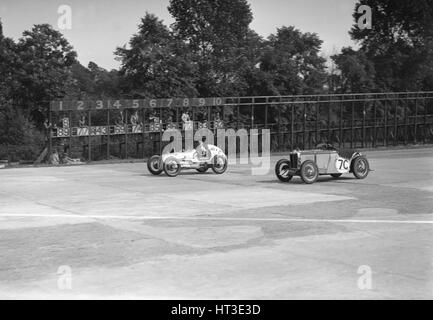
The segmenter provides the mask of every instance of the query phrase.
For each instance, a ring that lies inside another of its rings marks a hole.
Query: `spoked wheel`
[[[369,170],[369,163],[367,159],[363,156],[359,156],[354,159],[352,163],[352,171],[354,175],[357,179],[364,179],[368,176]]]
[[[170,157],[165,160],[163,165],[163,169],[166,175],[170,177],[175,177],[180,173],[181,169],[181,165],[178,159],[177,159],[173,157]]]
[[[293,177],[293,176],[290,171],[291,165],[289,160],[283,159],[279,161],[278,161],[275,167],[275,173],[279,180],[283,182],[289,182]]]
[[[156,156],[153,156],[148,160],[147,165],[148,170],[154,175],[159,175],[161,174],[163,170],[161,162],[162,160],[160,156],[154,155]]]
[[[228,164],[227,159],[221,156],[217,155],[218,156],[215,156],[213,161],[212,170],[217,174],[223,174],[227,169]]]
[[[336,174],[331,174],[332,177],[336,179],[342,176],[342,174],[340,173]]]
[[[308,184],[311,184],[317,181],[319,175],[319,171],[317,166],[313,161],[309,160],[306,160],[302,165],[300,170],[300,174],[303,181]]]
[[[200,173],[204,173],[208,171],[209,167],[206,163],[205,165],[204,165],[201,167],[197,169],[196,170]]]

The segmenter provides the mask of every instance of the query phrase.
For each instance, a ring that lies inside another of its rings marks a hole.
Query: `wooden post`
[[[356,144],[355,142],[354,144],[354,135],[355,117],[355,101],[352,101],[352,108],[351,127],[351,149],[353,149]]]
[[[388,122],[387,124],[388,116],[388,100],[389,99],[385,100],[384,121],[384,146],[387,147],[388,141]]]
[[[424,143],[428,142],[428,138],[427,140],[428,134],[427,136],[428,130],[428,123],[427,119],[428,115],[428,110],[426,102],[426,98],[424,97],[424,129]]]
[[[111,159],[110,158],[110,147],[111,141],[110,124],[110,109],[107,109],[107,160]]]
[[[227,126],[225,124],[225,107],[223,104],[222,108],[221,121],[222,119],[225,129]]]
[[[125,138],[125,147],[124,156],[126,160],[128,157],[128,110],[126,109],[124,109],[125,113],[124,122]]]
[[[68,148],[69,156],[71,155],[72,143],[72,112],[71,109],[68,113],[69,121],[69,131]]]
[[[291,149],[294,149],[295,140],[294,137],[294,124],[295,110],[294,112],[295,105],[293,102],[291,105],[291,128],[290,132],[291,136]]]
[[[254,106],[255,100],[253,97],[253,104],[251,106],[251,129],[254,129]]]
[[[277,105],[278,111],[278,113],[277,118],[278,116],[277,123],[277,132],[278,136],[277,141],[277,145],[278,151],[281,151],[281,135],[280,124],[281,114],[281,110],[279,105]]]
[[[304,149],[308,149],[306,141],[307,141],[307,127],[306,129],[307,123],[307,113],[306,115],[307,109],[307,104],[303,103],[303,141]]]
[[[179,107],[176,107],[176,122],[175,120],[176,125],[176,129],[180,130],[179,129]]]
[[[404,140],[404,144],[407,145],[408,143],[408,127],[409,125],[408,120],[409,112],[408,101],[410,100],[404,100],[404,106],[403,110],[404,114],[405,131]]]
[[[159,119],[160,123],[159,124],[159,154],[162,155],[162,144],[163,126],[163,118],[162,107],[160,107],[160,115]]]
[[[343,147],[342,146],[343,134],[343,104],[340,100],[340,111],[339,128],[339,148]]]
[[[49,143],[48,148],[48,159],[50,159],[52,152],[52,136],[53,132],[52,117],[52,105],[50,102],[49,113],[48,117],[49,117],[47,133],[48,131],[48,139]],[[8,154],[9,156],[9,152],[8,150]]]
[[[365,126],[366,116],[366,103],[364,100],[363,107],[363,111],[362,128],[362,147],[363,149],[366,145],[366,130]]]
[[[326,142],[330,143],[331,141],[332,136],[331,127],[331,107],[332,105],[330,101],[331,97],[329,97],[328,106],[328,121],[327,125],[328,133],[328,141]]]
[[[373,141],[373,147],[376,148],[377,146],[377,107],[375,99],[374,101],[374,124]]]
[[[415,111],[414,128],[414,142],[416,145],[417,141],[417,137],[418,115],[418,94],[415,99]]]
[[[91,111],[89,108],[88,115],[88,162],[90,162],[92,161],[91,156]]]
[[[316,146],[319,142],[320,134],[320,130],[319,126],[320,122],[319,123],[320,115],[320,100],[318,96],[317,100],[316,109],[316,135],[315,133],[316,139]]]
[[[398,129],[397,114],[398,106],[395,100],[394,102],[395,106],[394,123],[394,146],[398,145],[397,144],[397,135]]]
[[[237,110],[237,114],[236,125],[237,123],[236,128],[237,131],[239,129],[239,125],[240,111],[240,98],[238,98]]]
[[[141,120],[142,126],[142,157],[144,160],[146,156],[145,151],[145,141],[146,139],[145,134],[146,136],[145,131],[146,113],[145,110],[146,110],[143,106],[142,113],[142,122]]]

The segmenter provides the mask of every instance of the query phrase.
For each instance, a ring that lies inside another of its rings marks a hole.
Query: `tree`
[[[356,51],[349,47],[347,48],[343,48],[340,54],[331,57],[341,74],[333,79],[338,83],[334,84],[336,92],[341,93],[371,92],[375,90],[375,83],[374,81],[375,71],[373,63],[368,59],[363,51]]]
[[[260,42],[260,38],[249,27],[253,17],[250,7],[246,0],[170,0],[169,11],[175,19],[172,29],[176,38],[187,44],[193,55],[193,61],[197,68],[196,86],[200,96],[221,96],[238,95],[245,91],[245,84],[242,73],[251,68],[250,50]]]
[[[250,30],[249,26],[253,19],[252,12],[249,5],[246,0],[171,0],[168,10],[174,18],[175,22],[172,27],[177,36],[186,41],[195,52],[200,52],[203,56],[211,54],[215,56],[225,56],[229,48],[237,47],[246,40]]]
[[[15,103],[20,105],[40,126],[46,116],[48,108],[49,101],[54,99],[63,97],[66,93],[69,86],[73,85],[70,68],[76,62],[76,54],[72,47],[62,34],[46,24],[36,25],[29,31],[25,31],[22,38],[19,39],[16,48],[21,66],[17,76],[20,87],[13,97]]]
[[[154,15],[146,13],[139,26],[138,33],[133,36],[129,42],[129,48],[123,47],[117,49],[115,53],[122,64],[120,73],[123,78],[123,90],[135,96],[151,97],[158,98],[177,96],[196,96],[196,91],[194,86],[195,68],[191,61],[188,48],[180,41],[174,38],[169,29]]]
[[[421,0],[413,2],[401,0],[360,0],[356,6],[354,16],[356,22],[359,17],[357,10],[360,5],[367,5],[371,7],[373,14],[372,29],[360,29],[357,23],[353,27],[350,33],[353,39],[358,41],[361,46],[361,50],[374,65],[376,72],[376,84],[380,90],[391,91],[420,90],[431,90],[433,86],[432,78],[433,64],[433,11],[433,0]]]
[[[118,71],[114,70],[109,71],[99,66],[94,62],[90,62],[88,67],[90,78],[94,88],[92,93],[97,97],[102,98],[107,97],[114,98],[120,94],[119,83],[119,78]]]
[[[73,86],[69,86],[66,96],[69,99],[83,99],[83,95],[87,97],[87,96],[91,96],[95,95],[96,89],[95,91],[95,86],[92,75],[90,70],[77,61],[71,66],[71,70],[73,79]]]
[[[324,84],[326,79],[325,68],[325,59],[319,56],[320,49],[322,42],[316,34],[307,33],[303,33],[293,27],[284,27],[277,29],[277,33],[269,36],[266,45],[260,64],[260,69],[268,74],[273,75],[273,94],[288,95],[322,93]]]
[[[13,110],[12,101],[13,96],[19,85],[16,80],[16,73],[18,69],[19,63],[17,52],[16,45],[12,39],[8,38],[3,35],[3,30],[1,20],[0,23],[0,96],[0,126],[4,128],[7,126],[7,122],[11,119],[11,114]]]
[[[35,128],[20,108],[15,104],[13,99],[19,92],[20,84],[17,80],[17,76],[22,70],[22,66],[18,53],[17,46],[12,39],[3,36],[2,25],[0,21],[0,159],[6,159],[12,152],[22,159],[31,159],[38,153],[43,142],[43,137]]]
[[[17,89],[18,84],[16,80],[16,73],[19,68],[19,60],[16,45],[12,39],[8,38],[3,35],[3,31],[1,20],[0,22],[0,85],[0,98],[3,102],[12,98],[13,92]],[[3,105],[0,100],[0,107]]]

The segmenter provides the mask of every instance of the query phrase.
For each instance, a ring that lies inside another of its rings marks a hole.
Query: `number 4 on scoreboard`
[[[117,109],[118,109],[122,108],[122,104],[121,104],[120,100],[116,100],[113,104],[113,107]]]

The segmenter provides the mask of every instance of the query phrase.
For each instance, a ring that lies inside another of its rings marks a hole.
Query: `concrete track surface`
[[[176,178],[150,176],[145,163],[99,164],[85,166],[6,169],[0,171],[0,298],[66,298],[214,299],[433,299],[433,148],[366,152],[373,170],[366,180],[357,180],[351,174],[337,179],[322,177],[314,185],[305,185],[298,177],[288,184],[279,182],[273,172],[273,166],[281,156],[272,156],[272,170],[266,176],[252,176],[250,167],[245,165],[231,166],[226,174],[218,176],[212,173],[185,172]]]

